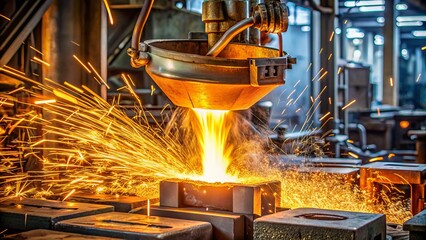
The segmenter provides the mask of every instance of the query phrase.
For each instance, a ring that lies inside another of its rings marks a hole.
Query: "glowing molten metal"
[[[228,115],[229,111],[223,110],[215,110],[193,109],[197,116],[199,129],[194,129],[202,151],[201,159],[202,157],[203,171],[202,180],[208,182],[235,182],[238,178],[227,174],[227,170],[230,163],[230,152],[231,148],[227,146],[227,140],[232,126],[232,122]]]

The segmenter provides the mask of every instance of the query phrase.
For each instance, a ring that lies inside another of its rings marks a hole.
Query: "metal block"
[[[16,234],[6,236],[1,239],[9,239],[30,240],[56,240],[61,239],[68,240],[66,239],[74,240],[78,239],[99,240],[113,240],[118,238],[113,238],[96,236],[86,235],[71,233],[63,232],[48,230],[40,229],[36,229],[38,230],[33,230]]]
[[[109,195],[105,194],[93,194],[87,193],[89,194],[77,194],[70,197],[69,200],[78,202],[89,203],[114,206],[114,211],[119,212],[128,212],[136,208],[146,206],[148,199],[134,196]],[[150,199],[150,204],[158,203],[159,199]]]
[[[409,234],[410,236],[410,240],[421,240],[425,239],[426,233],[426,209],[407,221],[403,224],[403,229],[410,232]]]
[[[163,207],[153,207],[150,209],[151,215],[156,216],[199,221],[209,222],[213,227],[213,239],[218,240],[230,240],[245,239],[244,232],[245,219],[243,215],[222,211],[209,211],[205,209],[199,208],[175,208]],[[142,213],[146,213],[146,210],[140,212]]]
[[[254,239],[275,239],[298,240],[302,239],[309,240],[320,240],[324,239],[331,240],[356,240],[360,239],[365,240],[384,240],[386,237],[386,224],[385,215],[379,214],[362,213],[341,211],[319,209],[301,208],[277,213],[259,218],[254,221]]]
[[[183,205],[183,190],[182,183],[183,182],[179,181],[167,180],[169,181],[161,181],[160,184],[160,206],[171,207],[182,207]]]
[[[210,223],[206,222],[194,221],[144,215],[115,212],[95,215],[61,221],[55,224],[55,229],[64,231],[84,234],[88,234],[128,239],[159,239],[176,240],[185,239],[208,240],[212,238],[212,227]]]
[[[280,204],[281,184],[279,181],[269,182],[249,185],[232,183],[214,184],[202,182],[188,181],[184,182],[174,181],[164,181],[160,183],[160,206],[171,207],[197,207],[208,208],[211,210],[221,210],[244,214],[251,214],[262,215],[274,213],[276,207]]]
[[[115,209],[112,206],[71,202],[64,202],[47,200],[43,200],[22,198],[23,199],[12,199],[4,201],[0,203],[0,226],[6,228],[22,230],[39,229],[51,229],[56,222],[67,219],[91,215],[102,213],[111,212]]]
[[[426,177],[426,164],[395,163],[393,162],[375,162],[361,166],[361,185],[363,179],[371,177],[375,178],[375,182],[382,182],[387,183],[391,182],[395,184],[408,184],[406,183],[415,184],[424,184]],[[386,178],[377,178],[374,176],[383,176]]]
[[[420,212],[424,209],[425,197],[426,169],[426,164],[395,163],[391,162],[373,162],[375,163],[367,164],[361,167],[360,178],[360,189],[371,191],[375,182],[382,183],[402,184],[404,185],[409,184],[411,187],[411,211],[414,215]]]

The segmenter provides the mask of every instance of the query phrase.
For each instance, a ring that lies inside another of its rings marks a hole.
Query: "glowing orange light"
[[[114,21],[113,20],[112,14],[110,8],[110,7],[107,0],[104,0],[105,7],[107,11],[111,26],[112,24],[113,26]]]
[[[202,156],[203,168],[203,173],[202,180],[209,182],[231,182],[235,181],[235,178],[227,174],[227,169],[230,163],[229,153],[226,148],[226,143],[230,129],[230,124],[226,120],[229,111],[217,110],[193,109],[198,119],[200,128],[196,133],[203,152]]]
[[[381,115],[380,108],[377,108],[377,113],[379,117]]]
[[[385,160],[384,159],[383,157],[375,157],[377,158],[372,158],[368,161],[371,162],[373,162]]]
[[[33,57],[33,61],[34,59],[35,61],[43,64],[47,66],[50,66],[50,64],[44,61],[39,58],[35,57]]]
[[[43,104],[54,103],[57,101],[54,99],[49,99],[47,100],[38,100],[34,102],[34,103],[38,105]]]
[[[352,104],[356,102],[356,100],[353,100],[350,102],[341,109],[344,110],[351,106]]]
[[[401,121],[400,123],[400,127],[404,129],[408,128],[410,126],[410,122],[406,121]]]
[[[354,158],[358,159],[359,157],[359,156],[351,152],[348,152],[348,155]]]
[[[422,51],[425,50],[426,50],[426,46],[423,46],[421,49]]]

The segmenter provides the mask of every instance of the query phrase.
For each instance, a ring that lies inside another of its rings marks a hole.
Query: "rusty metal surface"
[[[275,213],[275,208],[279,206],[281,193],[281,183],[278,181],[267,182],[249,185],[231,183],[215,184],[193,181],[162,181],[160,184],[160,206],[169,207],[197,207],[208,208],[211,210],[220,210],[243,214],[248,214],[263,215]]]
[[[389,162],[376,162],[369,164],[367,164],[361,167],[360,176],[360,188],[368,191],[373,192],[373,183],[386,183],[410,185],[411,193],[411,213],[414,215],[420,212],[424,209],[425,197],[426,171],[426,164],[397,163]]]
[[[153,207],[150,209],[151,215],[156,216],[166,217],[199,221],[208,222],[213,226],[213,239],[218,240],[241,240],[245,239],[245,218],[243,215],[222,211],[209,211],[204,208],[182,208],[160,207]],[[146,209],[140,212],[142,213],[146,213]]]
[[[145,42],[146,49],[151,59],[146,68],[148,73],[175,105],[184,107],[214,109],[239,110],[248,108],[268,93],[278,86],[284,84],[285,70],[291,67],[292,61],[287,56],[279,57],[279,50],[250,45],[231,43],[224,49],[218,57],[201,56],[207,54],[207,42],[203,40],[154,40]],[[264,68],[264,66],[252,66],[252,59],[268,58],[271,62],[271,66],[278,61],[277,69],[280,73],[270,75],[268,71],[262,70],[256,81],[251,77],[250,68]],[[252,82],[257,82],[253,86]]]
[[[371,174],[378,176],[384,176],[388,179],[376,179],[376,182],[388,182],[390,181],[395,184],[408,184],[406,183],[415,184],[424,184],[424,180],[426,179],[426,164],[415,164],[405,163],[383,162],[375,162],[361,166],[361,178],[366,177],[375,177]]]
[[[67,239],[71,240],[84,239],[92,240],[90,239],[97,240],[110,240],[119,239],[117,238],[103,237],[87,235],[78,234],[65,232],[54,231],[50,230],[38,229],[37,230],[33,230],[16,234],[6,236],[1,239],[5,239],[26,240],[54,240],[63,239],[67,240]]]
[[[357,239],[370,240],[386,239],[386,226],[385,215],[381,214],[374,214],[329,210],[319,209],[301,208],[277,213],[259,218],[254,221],[254,239],[275,239],[298,240],[302,239],[329,240],[339,240],[348,239],[353,240]]]
[[[89,193],[85,194],[85,193],[72,195],[69,199],[71,201],[81,202],[85,203],[89,203],[114,206],[114,211],[119,212],[128,212],[134,209],[139,207],[146,206],[148,199],[134,196],[109,195],[107,194],[93,194]],[[150,204],[158,203],[159,199],[150,199]]]
[[[47,200],[43,200],[22,198],[23,199],[12,199],[4,201],[0,203],[0,226],[6,228],[23,230],[38,229],[48,229],[52,228],[55,222],[67,219],[114,211],[114,208],[111,206],[71,202],[64,202]]]
[[[73,219],[61,221],[55,224],[55,229],[71,232],[128,239],[158,239],[177,240],[183,239],[208,240],[212,238],[212,225],[207,222],[185,220],[162,217],[141,215],[142,214],[131,214],[125,213],[114,212],[107,213]]]

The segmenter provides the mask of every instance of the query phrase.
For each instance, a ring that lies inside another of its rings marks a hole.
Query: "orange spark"
[[[351,152],[348,152],[348,155],[354,158],[358,159],[359,157],[359,156]]]
[[[109,89],[110,89],[109,85],[107,83],[100,75],[96,70],[90,63],[89,61],[88,64],[89,66],[95,74],[99,79],[100,80],[101,80],[104,85]]]
[[[348,22],[348,21],[347,18],[344,22],[345,26]]]
[[[0,14],[0,18],[1,17],[9,21],[10,21],[12,20],[4,15]]]
[[[331,112],[327,112],[326,114],[319,119],[319,121],[323,121],[325,118],[331,114]]]
[[[328,58],[328,61],[330,61],[331,57],[332,59],[333,54],[331,53]]]
[[[45,55],[43,53],[32,46],[30,46],[30,50],[31,49],[40,54],[41,55]]]
[[[317,80],[320,81],[328,74],[328,71],[326,71],[320,76],[321,77]]]
[[[385,158],[381,157],[374,157],[376,158],[372,158],[368,161],[370,162],[381,161]]]
[[[422,51],[425,50],[426,50],[426,46],[423,46],[421,49]]]
[[[38,100],[34,102],[34,103],[38,105],[43,104],[54,103],[57,101],[54,99],[49,99],[47,100]]]
[[[339,67],[337,73],[338,74],[340,74],[342,70],[342,67]]]
[[[307,73],[312,66],[312,63],[310,63],[306,71]]]
[[[322,54],[323,50],[323,48],[321,48],[319,52],[319,54]]]
[[[302,108],[298,108],[295,112],[298,113],[301,109]]]
[[[390,86],[393,87],[394,86],[394,82],[392,76],[390,79]]]
[[[75,55],[73,55],[74,59],[76,59],[80,64],[80,65],[84,67],[88,73],[91,73],[90,69]]]
[[[74,90],[82,94],[85,92],[81,89],[77,87],[72,84],[65,81],[64,84],[65,86],[69,87]]]
[[[70,42],[73,43],[75,45],[80,47],[80,44],[76,43],[78,42],[72,41]]]
[[[419,82],[419,81],[421,77],[421,73],[419,73],[417,79],[416,78],[416,83]]]
[[[75,189],[74,189],[68,193],[64,198],[62,201],[64,201],[72,195],[75,191]]]
[[[114,21],[113,22],[113,18],[110,7],[107,0],[103,0],[104,4],[108,14],[109,20],[111,25],[113,25]]]
[[[354,100],[353,100],[343,107],[342,110],[344,110],[351,106],[352,104],[356,102],[355,98]]]
[[[44,61],[37,57],[33,57],[33,61],[34,59],[35,61],[45,65],[48,66],[50,66],[50,64]]]
[[[389,159],[396,156],[395,155],[394,153],[390,153],[388,156]]]
[[[380,111],[380,108],[377,108],[377,113],[379,117],[381,113]]]
[[[330,106],[332,104],[332,100],[330,96],[328,99],[329,103]]]
[[[334,30],[331,34],[330,38],[329,39],[330,43],[332,41],[335,33]]]

